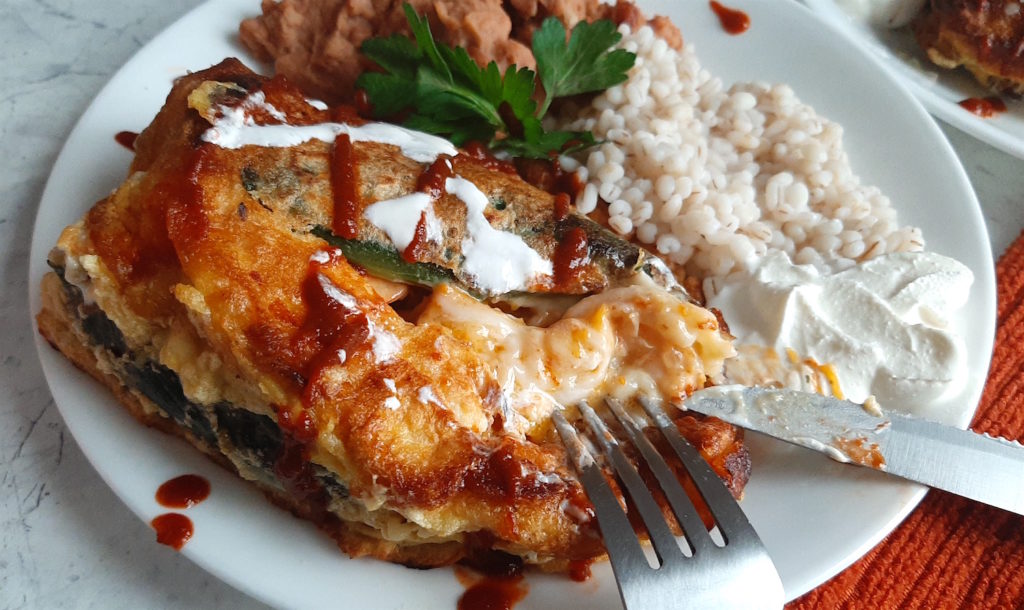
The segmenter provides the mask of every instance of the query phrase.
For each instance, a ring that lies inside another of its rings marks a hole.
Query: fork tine
[[[560,411],[556,410],[551,414],[556,427],[580,475],[580,480],[594,508],[598,526],[605,541],[617,540],[616,549],[609,549],[609,559],[615,574],[626,574],[642,569],[649,569],[648,561],[630,523],[618,500],[605,479],[598,465],[589,454],[581,442],[575,429],[564,417]]]
[[[665,496],[695,555],[706,551],[715,545],[693,502],[680,484],[678,479],[656,448],[646,437],[618,400],[609,398],[604,400],[626,431],[632,442],[639,450],[658,481],[660,487]]]
[[[640,401],[645,410],[661,431],[689,472],[694,483],[712,514],[727,545],[744,540],[756,539],[749,521],[728,489],[721,483],[720,479],[694,447],[681,436],[678,429],[660,406],[654,401],[644,397]]]
[[[601,419],[587,403],[582,402],[577,405],[584,419],[593,431],[608,460],[625,487],[647,530],[648,535],[656,554],[662,565],[675,555],[680,555],[678,543],[665,520],[663,513],[651,494],[647,486]]]

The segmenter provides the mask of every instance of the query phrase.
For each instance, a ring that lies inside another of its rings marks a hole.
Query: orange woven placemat
[[[867,609],[1024,608],[1024,517],[967,500],[942,491],[931,490],[916,510],[876,548],[836,577],[788,605],[787,610],[832,609]],[[972,430],[1010,439],[1024,440],[1024,233],[1003,256],[997,266],[998,294],[997,333],[990,372]],[[1024,485],[1024,471],[1019,484]]]

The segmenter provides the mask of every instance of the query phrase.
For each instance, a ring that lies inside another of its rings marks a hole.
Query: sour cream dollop
[[[966,364],[964,340],[949,329],[950,317],[965,304],[974,277],[969,269],[954,259],[927,252],[886,254],[838,272],[823,271],[811,265],[794,265],[785,253],[769,254],[753,269],[707,280],[704,287],[709,306],[722,310],[738,343],[769,345],[782,354],[788,347],[801,356],[833,365],[845,398],[860,402],[873,395],[887,409],[915,412],[916,408],[954,389]]]

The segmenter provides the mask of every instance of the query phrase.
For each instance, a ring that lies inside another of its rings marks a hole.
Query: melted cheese
[[[506,416],[506,429],[522,433],[545,422],[553,409],[605,394],[625,396],[641,392],[676,402],[722,373],[723,361],[735,353],[727,336],[720,332],[717,319],[710,311],[680,300],[643,276],[632,285],[614,289],[582,299],[559,320],[545,328],[529,326],[521,320],[482,303],[447,285],[436,289],[419,320],[443,324],[471,346],[495,371],[509,404],[511,417]]]

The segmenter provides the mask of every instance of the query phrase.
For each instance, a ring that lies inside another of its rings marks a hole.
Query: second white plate
[[[892,30],[872,25],[852,17],[845,12],[832,0],[801,0],[809,7],[851,40],[867,49],[876,56],[884,67],[905,84],[932,114],[953,126],[991,145],[1024,160],[1024,100],[1014,100],[1003,96],[1008,111],[984,119],[960,107],[958,102],[971,98],[992,96],[992,92],[982,87],[964,70],[944,70],[932,65],[916,42],[912,33],[908,28]]]

